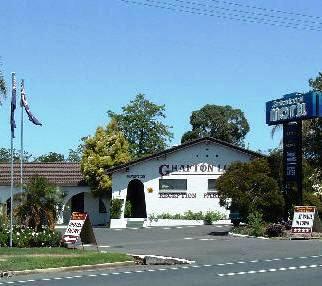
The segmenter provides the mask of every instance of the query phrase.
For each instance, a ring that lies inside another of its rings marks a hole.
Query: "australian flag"
[[[15,119],[14,118],[14,114],[16,107],[16,78],[15,73],[12,73],[12,90],[11,107],[11,114],[10,118],[11,130],[11,134],[12,138],[15,138],[14,134],[14,130],[16,127]]]
[[[21,83],[21,106],[24,107],[27,114],[29,118],[29,119],[33,124],[42,126],[42,125],[39,121],[31,112],[28,104],[26,99],[26,95],[24,85],[24,80],[22,80]]]

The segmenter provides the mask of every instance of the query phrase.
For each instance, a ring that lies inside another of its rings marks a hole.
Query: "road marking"
[[[151,269],[149,269],[148,272],[155,272],[157,270]]]
[[[207,264],[202,266],[206,267],[211,267],[213,265]]]
[[[160,268],[162,269],[157,269],[160,271],[166,271],[168,269]]]
[[[106,273],[101,273],[100,276],[108,276],[110,274]],[[125,273],[125,272],[124,271],[124,273]]]
[[[185,240],[192,240],[194,239],[190,237],[186,237],[186,238],[183,239]]]
[[[274,272],[280,271],[295,270],[301,270],[312,268],[322,267],[322,264],[318,265],[314,264],[315,265],[303,265],[299,266],[283,267],[277,269],[275,268],[265,269],[257,270],[253,270],[238,272],[220,273],[216,275],[220,277],[228,276],[241,275],[252,274],[256,274]]]
[[[97,277],[97,274],[90,274],[92,275],[88,275],[88,277]]]
[[[167,230],[172,229],[168,227],[165,227],[162,229]]]
[[[181,226],[175,228],[179,229],[182,229],[184,227],[179,227]]]

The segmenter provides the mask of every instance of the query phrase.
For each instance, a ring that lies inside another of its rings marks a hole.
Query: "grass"
[[[124,254],[118,253],[103,253],[95,251],[69,249],[61,248],[11,248],[0,248],[0,271],[11,271],[26,270],[52,268],[70,266],[91,265],[105,263],[122,262],[132,260],[132,258]]]

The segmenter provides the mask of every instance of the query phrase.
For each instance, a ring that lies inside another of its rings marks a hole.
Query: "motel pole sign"
[[[302,121],[304,120],[322,117],[322,93],[312,91],[304,94],[300,93],[294,93],[285,95],[280,99],[270,101],[266,103],[266,123],[269,125],[283,124],[283,162],[284,184],[284,189],[285,193],[290,187],[290,182],[295,182],[297,186],[297,204],[302,206]]]

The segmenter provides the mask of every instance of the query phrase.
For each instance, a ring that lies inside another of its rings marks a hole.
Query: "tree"
[[[309,82],[310,87],[314,88],[313,89],[313,90],[318,91],[322,91],[322,72],[319,72],[319,75],[314,79],[310,79]]]
[[[45,163],[56,162],[63,162],[65,161],[64,156],[65,155],[54,152],[50,152],[47,154],[45,154],[38,157],[33,161],[38,162]]]
[[[13,204],[17,206],[14,211],[15,217],[18,223],[34,229],[38,231],[42,229],[44,226],[48,226],[52,230],[54,230],[55,225],[58,215],[58,213],[62,206],[63,194],[60,189],[50,183],[46,178],[38,176],[33,176],[29,181],[24,187],[24,193],[16,195],[15,199],[17,203]]]
[[[238,162],[231,164],[225,173],[217,179],[216,185],[221,205],[227,207],[234,211],[239,211],[239,212],[244,222],[250,213],[257,211],[263,214],[263,219],[266,221],[278,221],[283,215],[284,200],[282,194],[279,189],[276,180],[271,177],[271,171],[266,159],[256,159],[246,163]]]
[[[4,148],[0,148],[0,163],[10,163],[11,161],[11,149]],[[16,163],[20,162],[20,152],[15,149],[13,149],[13,155],[14,163]],[[25,151],[24,150],[23,158],[23,162],[29,162],[29,161],[32,156],[32,155]]]
[[[112,185],[111,178],[106,172],[107,169],[127,162],[130,160],[129,145],[122,132],[118,128],[116,121],[112,120],[106,127],[98,127],[94,136],[88,137],[85,142],[83,156],[81,162],[81,170],[94,195],[99,196],[104,196],[111,195],[111,189]]]
[[[234,109],[230,106],[225,106],[211,105],[207,104],[199,110],[192,112],[190,119],[190,123],[192,126],[192,130],[185,133],[182,137],[181,142],[183,143],[195,139],[209,136],[218,139],[234,144],[241,146],[245,145],[244,144],[244,139],[249,130],[249,125],[245,117],[243,112],[239,109]]]
[[[81,160],[84,150],[84,146],[85,142],[88,137],[88,136],[81,138],[81,142],[75,150],[73,149],[69,149],[69,152],[67,160],[69,162],[81,162]]]
[[[133,158],[139,158],[165,149],[170,141],[174,137],[170,130],[171,127],[162,123],[162,119],[166,118],[164,105],[157,105],[146,99],[143,94],[138,94],[134,100],[127,105],[122,107],[122,113],[118,114],[108,110],[108,115],[117,122],[120,129],[129,142],[130,146],[130,152]]]

